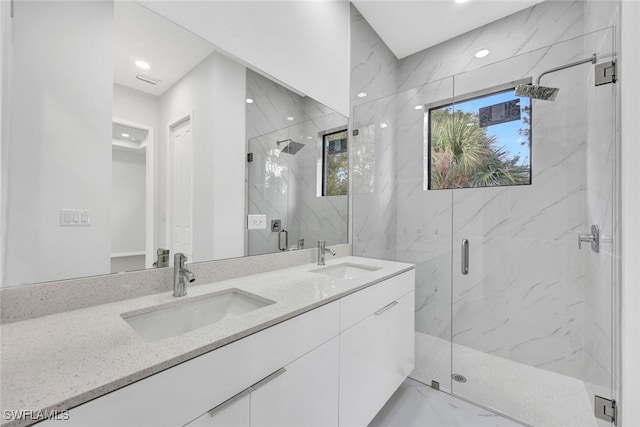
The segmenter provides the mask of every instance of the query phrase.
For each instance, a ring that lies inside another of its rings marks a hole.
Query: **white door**
[[[172,197],[172,222],[171,226],[172,254],[181,252],[191,259],[192,253],[192,231],[193,179],[193,142],[192,129],[190,119],[171,127],[172,181],[171,185]]]

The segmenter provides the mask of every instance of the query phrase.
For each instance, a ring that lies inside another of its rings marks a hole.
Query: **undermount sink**
[[[345,279],[353,279],[367,274],[380,269],[379,267],[368,266],[350,263],[340,263],[315,269],[309,271],[314,273],[321,274],[333,277]]]
[[[122,318],[143,338],[148,341],[154,341],[166,338],[178,336],[190,331],[227,319],[239,316],[276,302],[238,289],[231,289],[224,292],[200,296],[181,301],[172,302],[167,304],[121,314]]]

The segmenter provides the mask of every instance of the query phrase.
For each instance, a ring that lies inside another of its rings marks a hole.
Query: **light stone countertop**
[[[249,292],[277,302],[240,316],[223,320],[178,336],[153,342],[144,341],[122,318],[119,314],[177,301],[171,292],[167,292],[1,325],[0,330],[0,414],[7,410],[66,410],[210,351],[401,273],[415,268],[410,264],[349,256],[327,261],[327,266],[344,263],[358,264],[381,268],[352,279],[341,279],[310,272],[319,267],[313,263],[285,269],[196,286],[188,286],[188,295],[180,300],[234,288]]]

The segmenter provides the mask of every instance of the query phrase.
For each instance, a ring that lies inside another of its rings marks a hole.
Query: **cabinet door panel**
[[[227,404],[222,404],[220,408],[215,408],[211,411],[206,413],[188,424],[184,427],[246,427],[250,426],[250,393],[247,393],[237,400],[233,399],[233,403]]]
[[[340,425],[347,427],[366,426],[414,368],[414,291],[397,300],[390,302],[362,321],[340,334]]]
[[[338,338],[336,337],[285,367],[286,371],[254,390],[251,396],[251,423],[252,427],[275,426],[279,427],[330,426],[338,426],[338,375],[339,357]]]
[[[400,298],[415,289],[415,270],[410,270],[347,296],[340,300],[340,331],[347,329],[370,315],[381,307],[390,302]]]

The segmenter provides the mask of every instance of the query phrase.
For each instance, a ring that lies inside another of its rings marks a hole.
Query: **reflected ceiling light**
[[[420,110],[423,109],[423,105],[417,105],[413,108],[416,110]]]
[[[367,93],[365,92],[361,92],[357,94],[357,97],[362,98],[363,98],[367,96]]]
[[[470,0],[453,0],[457,3],[459,3],[459,4],[468,2]]]
[[[380,128],[382,128],[383,129],[388,127],[388,124],[384,122],[380,123]]]
[[[148,62],[141,60],[136,60],[135,63],[135,65],[139,68],[143,70],[148,70],[150,69],[150,65]]]
[[[126,133],[122,133],[121,136],[124,137],[129,137],[130,135]]]
[[[475,57],[477,58],[481,58],[485,57],[489,54],[489,50],[485,49],[481,49],[483,50],[480,50],[475,53]]]
[[[245,102],[248,104],[250,104],[254,103],[254,100],[251,98],[246,98]]]
[[[292,121],[294,120],[294,117],[290,116],[285,118],[287,119],[285,120]]]
[[[312,136],[308,136],[307,139],[312,139]]]

